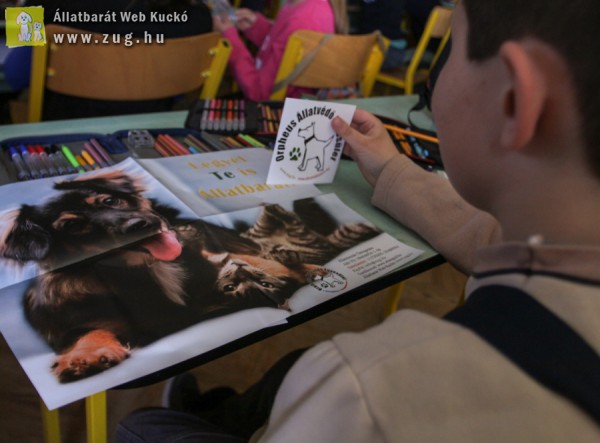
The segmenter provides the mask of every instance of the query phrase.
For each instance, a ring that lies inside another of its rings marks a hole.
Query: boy
[[[453,264],[473,274],[466,289],[467,302],[444,320],[405,310],[388,318],[384,323],[360,334],[343,334],[306,352],[290,369],[280,386],[266,426],[253,436],[259,442],[386,442],[494,441],[527,442],[600,441],[597,372],[591,377],[579,376],[580,361],[573,362],[574,349],[552,349],[544,354],[557,354],[567,374],[557,384],[576,382],[592,399],[586,404],[530,374],[470,328],[455,323],[463,311],[477,314],[482,302],[509,300],[508,309],[480,311],[484,321],[515,332],[508,345],[521,346],[530,333],[553,334],[556,322],[565,323],[587,342],[589,362],[598,365],[600,301],[600,119],[600,96],[594,83],[600,74],[598,39],[594,31],[600,20],[600,4],[595,0],[528,0],[463,0],[454,13],[452,52],[435,86],[433,109],[445,166],[451,183],[419,169],[396,151],[378,119],[358,110],[350,128],[339,119],[331,123],[348,144],[347,152],[356,160],[365,178],[375,187],[373,202],[422,235]],[[539,327],[518,325],[522,303],[540,305],[557,317]],[[522,349],[524,354],[537,352],[535,344]]]

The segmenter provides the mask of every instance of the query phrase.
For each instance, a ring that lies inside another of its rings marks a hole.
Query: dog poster
[[[331,127],[331,121],[336,115],[350,124],[357,106],[346,104],[287,98],[285,102],[267,179],[267,184],[310,184],[329,183],[333,182],[342,154],[344,143],[343,139],[336,134]]]
[[[68,177],[37,179],[35,187],[23,182],[3,186],[0,203],[0,331],[47,406],[52,409],[190,359],[256,331],[283,322],[292,315],[315,306],[394,270],[423,252],[400,243],[344,205],[333,193],[272,203],[262,202],[254,207],[206,216],[194,211],[136,161],[131,159],[109,168]],[[216,160],[198,153],[198,159]]]

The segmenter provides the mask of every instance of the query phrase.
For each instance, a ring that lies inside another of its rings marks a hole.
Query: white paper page
[[[272,152],[263,148],[245,148],[186,156],[155,159],[137,159],[140,164],[191,208],[199,216],[212,215],[259,206],[264,203],[279,203],[319,195],[321,190],[310,184],[267,184],[266,179]]]

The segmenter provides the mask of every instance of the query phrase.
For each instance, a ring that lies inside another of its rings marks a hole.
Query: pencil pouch
[[[384,124],[398,150],[420,165],[428,169],[435,168],[442,169],[443,165],[442,159],[440,153],[439,144],[436,132],[412,128],[411,126],[397,120],[378,115],[377,116]]]
[[[0,141],[2,152],[1,161],[3,169],[0,173],[0,184],[89,171],[112,165],[130,156],[141,158],[150,158],[167,157],[250,147],[268,147],[268,142],[256,135],[251,136],[242,132],[235,134],[214,133],[187,128],[165,128],[161,129],[137,129],[121,130],[110,134],[88,133],[41,135],[13,138]]]
[[[6,172],[5,182],[34,179],[89,171],[114,164],[129,155],[128,149],[115,137],[111,134],[89,133],[77,133],[75,134],[63,134],[41,135],[11,138],[0,141],[2,152],[1,160]]]
[[[240,133],[268,136],[276,136],[283,107],[283,101],[254,102],[241,99],[208,99],[196,101],[189,110],[184,127],[208,132],[232,135]]]

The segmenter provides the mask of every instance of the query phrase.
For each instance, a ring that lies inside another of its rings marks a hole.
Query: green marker
[[[61,149],[63,154],[67,159],[72,166],[80,173],[86,172],[85,171],[80,165],[68,147],[62,144]]]

